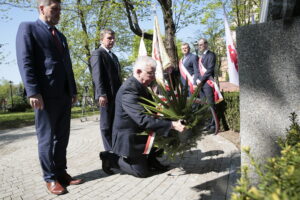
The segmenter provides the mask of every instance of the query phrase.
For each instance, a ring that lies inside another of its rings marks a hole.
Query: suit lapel
[[[55,44],[55,40],[52,34],[51,33],[51,32],[45,24],[39,20],[37,20],[36,23],[38,26],[39,27],[43,30],[44,34],[43,35],[48,38],[50,42],[52,47],[58,50],[56,45]],[[64,51],[66,48],[66,43],[63,39],[62,33],[57,30],[57,35],[58,39],[61,41]]]
[[[111,77],[115,77],[115,75],[116,73],[119,79],[119,81],[121,81],[120,74],[119,66],[120,66],[115,55],[113,53],[112,55],[116,58],[115,60],[117,61],[114,61],[114,60],[104,48],[100,47],[101,51],[105,54],[104,55],[109,62],[108,65],[110,66],[106,67],[109,69],[107,69]]]
[[[188,62],[191,56],[190,55],[189,53],[184,60],[184,63],[183,63],[186,67],[186,65]]]
[[[61,42],[62,45],[65,50],[66,48],[66,41],[65,41],[62,33],[58,30],[57,29],[57,34],[58,38]]]

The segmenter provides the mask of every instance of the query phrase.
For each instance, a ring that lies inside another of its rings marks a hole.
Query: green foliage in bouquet
[[[156,94],[151,90],[149,90],[153,98],[153,101],[144,98],[140,98],[145,102],[140,104],[145,108],[147,114],[151,115],[157,118],[172,120],[181,120],[187,126],[187,130],[182,133],[178,133],[178,132],[172,129],[169,133],[169,137],[165,137],[157,135],[154,142],[155,145],[165,150],[166,154],[169,158],[173,158],[177,155],[181,155],[192,148],[197,146],[197,140],[199,140],[204,133],[200,130],[203,128],[205,120],[211,119],[211,114],[209,110],[209,105],[204,105],[199,103],[198,95],[200,90],[199,86],[194,93],[190,97],[187,85],[183,87],[183,85],[179,79],[173,81],[172,86],[170,90],[164,89],[166,88],[158,83],[158,89],[161,95]]]
[[[260,179],[258,186],[252,186],[249,179],[248,174],[248,170],[249,170],[247,166],[243,167],[242,172],[242,176],[237,185],[234,189],[234,194],[233,192],[231,200],[299,200],[300,188],[300,126],[296,121],[297,115],[294,113],[292,113],[290,119],[292,123],[287,131],[287,135],[286,139],[280,139],[278,143],[281,149],[281,155],[270,159],[268,161],[265,165],[260,165],[256,162],[254,157],[250,153],[250,148],[245,148],[243,149],[250,159],[250,163],[254,166],[255,172],[259,175]]]

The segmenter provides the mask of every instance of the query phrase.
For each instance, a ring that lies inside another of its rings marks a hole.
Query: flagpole
[[[263,0],[261,4],[260,20],[258,21],[261,23],[263,23],[267,21],[268,15],[269,0]]]

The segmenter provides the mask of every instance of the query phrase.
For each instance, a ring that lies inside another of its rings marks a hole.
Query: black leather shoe
[[[111,170],[111,166],[110,161],[108,156],[108,152],[100,152],[99,156],[102,162],[102,169],[105,173],[109,175],[113,175],[115,173]]]
[[[148,166],[150,171],[163,171],[161,172],[167,171],[169,170],[169,166],[167,165],[163,165],[154,157],[149,157],[148,160]]]

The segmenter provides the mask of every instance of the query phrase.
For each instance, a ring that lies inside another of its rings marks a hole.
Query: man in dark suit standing
[[[190,93],[193,93],[197,86],[196,81],[199,77],[198,58],[198,56],[191,53],[190,51],[190,47],[188,43],[183,43],[181,46],[181,50],[184,56],[183,57],[180,62],[179,68],[181,75],[181,79],[185,86],[186,82],[187,82],[189,86],[189,89]]]
[[[110,29],[105,29],[101,31],[100,35],[101,47],[93,51],[90,59],[92,68],[92,73],[93,81],[95,85],[95,99],[99,102],[100,108],[100,129],[102,137],[104,147],[105,151],[100,153],[100,159],[105,154],[111,153],[112,147],[112,128],[115,110],[115,98],[118,90],[121,85],[121,71],[119,62],[117,56],[111,52],[115,42],[115,32]],[[112,173],[105,170],[107,168],[103,167],[104,172]]]
[[[16,48],[17,60],[20,72],[29,101],[35,112],[35,123],[38,141],[39,158],[48,190],[52,193],[58,195],[68,192],[64,186],[82,183],[82,179],[73,179],[66,171],[66,151],[69,139],[70,127],[71,105],[75,102],[77,93],[72,66],[67,43],[65,36],[54,27],[59,23],[61,7],[60,6],[60,0],[38,0],[39,19],[34,22],[24,22],[20,24],[17,34],[16,41]]]
[[[139,177],[145,177],[149,175],[149,162],[153,162],[155,158],[151,152],[148,156],[143,153],[146,145],[147,135],[140,135],[140,133],[146,130],[153,131],[157,134],[161,134],[167,136],[170,129],[174,129],[181,132],[186,128],[180,121],[173,121],[158,119],[145,114],[145,110],[142,105],[138,104],[141,102],[140,96],[151,100],[151,96],[148,92],[147,87],[155,78],[156,61],[150,57],[146,56],[143,56],[138,58],[134,65],[133,76],[126,80],[126,82],[122,85],[117,94],[116,101],[116,108],[113,129],[113,152],[119,157],[112,162],[118,162],[110,165],[112,167],[116,166],[126,173]]]
[[[201,65],[205,68],[203,70],[199,69],[200,74],[200,78],[201,79],[197,80],[197,84],[201,84],[202,85],[200,93],[200,97],[203,99],[205,98],[210,105],[212,105],[212,107],[215,111],[215,105],[213,88],[208,83],[209,77],[214,78],[214,73],[216,61],[216,57],[215,53],[209,50],[208,47],[208,41],[204,38],[202,38],[198,40],[198,44],[199,50],[201,53],[200,59],[199,61],[199,65],[203,64]],[[212,118],[211,123],[205,128],[211,132],[215,132],[216,126],[215,122]]]

